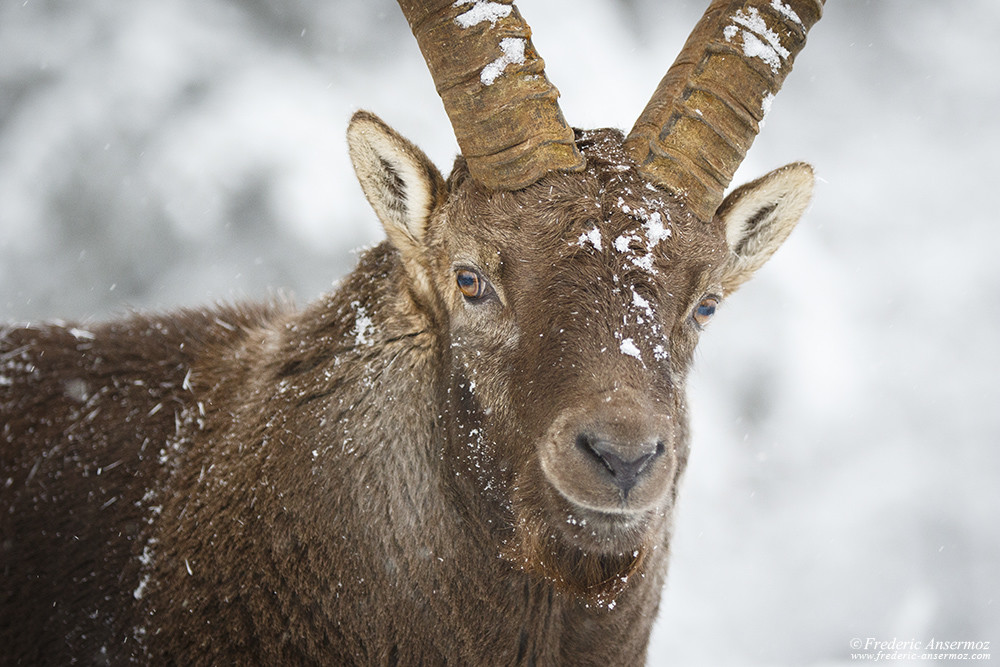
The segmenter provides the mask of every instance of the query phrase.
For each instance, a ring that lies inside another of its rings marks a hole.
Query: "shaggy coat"
[[[689,450],[684,384],[699,331],[722,298],[744,281],[786,237],[808,201],[812,172],[793,164],[733,193],[714,222],[699,221],[636,171],[615,130],[577,135],[588,168],[582,174],[552,174],[520,192],[489,192],[471,180],[461,159],[446,183],[422,153],[368,113],[351,123],[351,149],[363,188],[387,230],[388,240],[368,252],[336,291],[299,312],[286,304],[231,307],[132,317],[100,325],[33,325],[0,329],[0,662],[6,664],[416,664],[641,665],[666,573],[672,509]]]

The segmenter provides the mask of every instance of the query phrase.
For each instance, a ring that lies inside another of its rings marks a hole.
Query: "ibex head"
[[[440,426],[447,434],[441,457],[470,513],[498,540],[503,557],[578,592],[597,595],[620,586],[663,537],[689,450],[684,384],[698,336],[721,302],[765,262],[789,234],[811,198],[811,167],[796,162],[722,196],[822,6],[820,0],[714,1],[627,137],[615,130],[574,131],[565,124],[524,22],[510,1],[400,0],[452,120],[462,152],[447,182],[421,151],[369,113],[356,113],[348,132],[351,153],[361,184],[405,266],[408,282],[398,286],[435,336],[441,361],[436,396],[448,407]]]

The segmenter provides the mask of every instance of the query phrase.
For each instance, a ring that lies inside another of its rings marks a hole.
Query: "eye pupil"
[[[474,271],[468,270],[459,270],[456,274],[456,283],[461,293],[468,299],[475,299],[480,298],[483,294],[485,283],[484,279],[480,275]]]
[[[711,297],[706,297],[700,301],[694,310],[693,314],[693,318],[699,326],[704,326],[711,318],[715,313],[719,302],[717,298]]]

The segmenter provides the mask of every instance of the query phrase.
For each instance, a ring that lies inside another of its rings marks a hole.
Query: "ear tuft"
[[[724,227],[726,240],[730,250],[729,264],[723,279],[723,288],[728,294],[747,280],[767,261],[790,234],[808,205],[812,195],[814,177],[812,168],[806,163],[791,163],[738,188],[726,197],[716,213],[716,218]]]
[[[357,176],[365,195],[381,221],[391,243],[404,254],[410,254],[422,248],[429,220],[434,209],[445,197],[445,183],[439,172],[421,150],[393,130],[378,117],[368,111],[357,111],[352,118],[347,131],[350,156]]]

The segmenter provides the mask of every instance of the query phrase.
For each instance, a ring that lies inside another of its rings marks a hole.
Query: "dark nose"
[[[651,462],[664,453],[665,447],[662,441],[644,443],[639,445],[622,446],[589,433],[582,433],[577,436],[576,445],[602,464],[609,474],[614,484],[620,488],[626,499],[629,492],[650,467]]]

